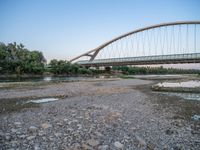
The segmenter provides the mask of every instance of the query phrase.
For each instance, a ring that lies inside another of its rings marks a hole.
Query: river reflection
[[[84,80],[93,79],[100,78],[98,79],[112,78],[112,76],[82,76],[84,77],[78,76],[80,77],[76,76],[72,77],[66,76],[46,76],[42,77],[29,77],[13,78],[0,78],[0,83],[9,82],[38,82],[42,81],[46,82],[57,81],[77,81]]]
[[[36,82],[43,81],[47,82],[54,81],[74,81],[87,79],[92,77],[74,77],[62,76],[58,77],[52,76],[48,76],[46,77],[31,77],[15,78],[0,78],[0,79],[1,84],[3,82]]]

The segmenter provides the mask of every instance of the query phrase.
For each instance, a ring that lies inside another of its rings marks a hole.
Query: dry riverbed
[[[158,81],[153,81],[137,79],[122,79],[108,80],[104,80],[73,82],[52,83],[47,85],[38,84],[37,86],[34,85],[18,86],[0,89],[0,112],[0,149],[17,149],[21,150],[34,149],[62,149],[70,149],[74,150],[79,149],[95,149],[104,150],[109,149],[113,150],[118,149],[147,149],[151,150],[170,149],[180,150],[185,149],[200,149],[200,121],[195,121],[190,118],[196,114],[200,114],[200,101],[189,101],[173,96],[164,95],[151,91],[151,86]],[[35,100],[42,98],[58,98],[59,100],[41,104],[26,103]]]

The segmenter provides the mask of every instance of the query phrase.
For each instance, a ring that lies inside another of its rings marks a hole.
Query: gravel
[[[0,149],[18,149],[22,150],[33,149],[45,149],[49,150],[54,149],[97,149],[101,150],[130,149],[153,149],[157,150],[164,149],[200,149],[200,126],[198,121],[186,120],[179,118],[173,118],[174,114],[173,105],[169,112],[167,108],[159,109],[162,105],[154,102],[154,99],[159,98],[155,95],[153,96],[140,89],[151,85],[153,82],[147,80],[131,79],[118,80],[114,81],[79,82],[67,83],[38,87],[38,89],[9,89],[0,91],[1,102],[11,98],[21,98],[34,96],[39,97],[46,96],[51,97],[63,95],[69,95],[60,100],[52,102],[39,104],[39,107],[28,108],[13,112],[9,112],[0,114]],[[164,100],[164,97],[158,97]]]

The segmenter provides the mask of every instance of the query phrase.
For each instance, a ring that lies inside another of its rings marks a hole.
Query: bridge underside
[[[135,65],[143,65],[162,64],[170,64],[189,63],[200,63],[200,53],[195,53],[191,54],[181,54],[156,56],[151,56],[133,57],[120,58],[102,59],[90,61],[80,61],[76,63],[78,64],[87,67],[92,67],[111,66],[116,66]]]

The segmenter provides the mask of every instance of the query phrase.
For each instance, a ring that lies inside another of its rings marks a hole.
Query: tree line
[[[4,44],[5,43],[0,43],[0,73],[3,74],[42,74],[47,72],[58,75],[59,74],[73,75],[80,74],[99,74],[105,72],[101,70],[90,69],[80,66],[77,64],[72,64],[66,61],[62,60],[58,60],[54,59],[50,61],[51,62],[47,64],[47,62],[42,52],[35,50],[32,51],[28,49],[22,44],[17,44],[15,41],[14,43]]]
[[[165,68],[161,66],[159,67],[139,67],[133,66],[135,67],[121,66],[116,66],[112,68],[112,70],[119,71],[120,71],[124,74],[128,74],[132,75],[139,74],[200,74],[200,70],[192,69],[185,69],[169,68]]]
[[[43,52],[35,51],[37,50],[32,51],[28,50],[23,44],[17,44],[15,41],[14,43],[4,44],[5,43],[0,43],[0,72],[3,73],[11,74],[15,73],[18,74],[29,73],[40,74],[44,72],[44,66],[46,62],[46,60],[42,53]]]
[[[189,74],[196,73],[200,74],[200,70],[193,70],[175,69],[171,68],[155,67],[156,68],[150,67],[137,67],[119,66],[115,66],[111,68],[103,70],[97,69],[99,68],[94,69],[86,68],[81,66],[77,64],[73,64],[67,61],[54,59],[50,61],[51,62],[47,64],[47,62],[42,52],[35,50],[30,50],[26,48],[23,44],[17,44],[15,41],[14,43],[4,44],[5,43],[0,43],[0,73],[3,74],[37,74],[50,73],[58,75],[62,74],[67,75],[71,75],[86,74],[91,75],[116,72],[116,71],[121,72],[125,74],[173,74],[175,73],[180,74],[184,73],[185,74]]]

